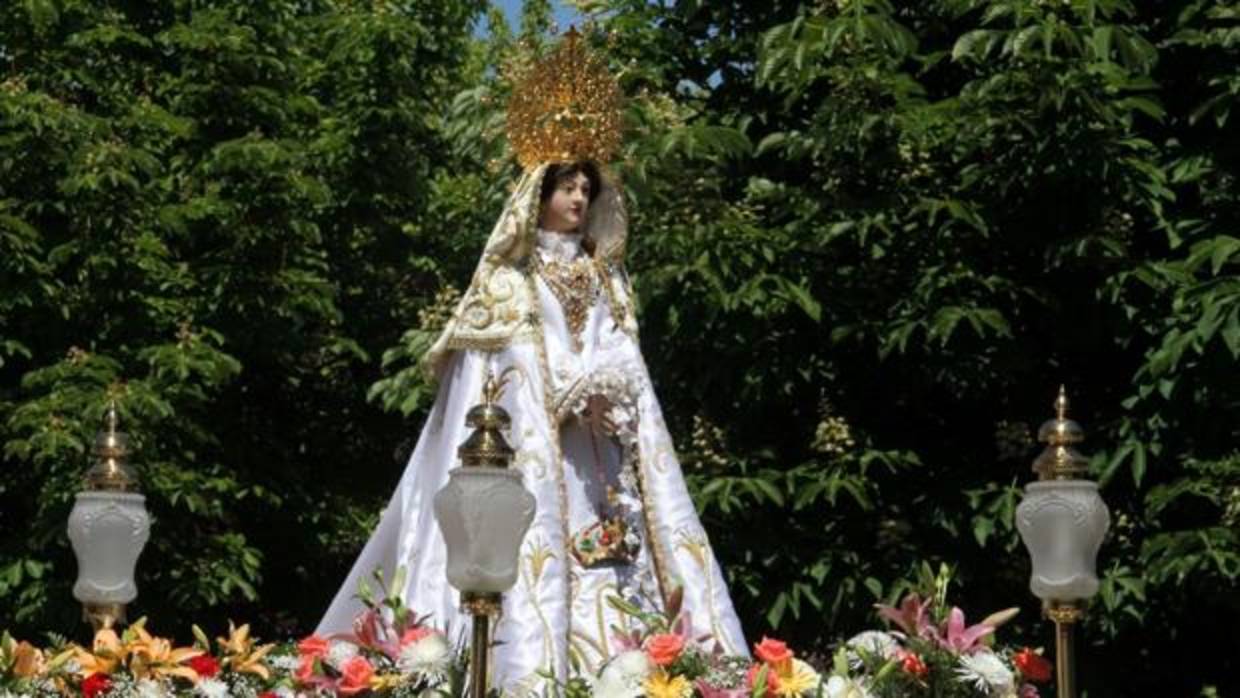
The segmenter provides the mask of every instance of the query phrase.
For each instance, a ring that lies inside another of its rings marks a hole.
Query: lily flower
[[[879,615],[897,626],[910,637],[919,637],[928,639],[934,636],[934,629],[929,620],[928,615],[930,601],[921,599],[917,594],[907,594],[898,608],[881,604],[876,604]]]
[[[995,627],[982,623],[966,627],[963,611],[956,607],[952,607],[945,628],[945,633],[934,630],[934,639],[943,648],[958,655],[967,654],[972,654],[984,648],[981,640],[995,631]]]
[[[263,661],[266,655],[275,648],[275,644],[266,644],[256,647],[254,639],[249,636],[250,629],[248,623],[237,628],[230,620],[229,625],[229,636],[216,638],[223,657],[223,664],[238,673],[250,673],[265,680],[270,679],[270,670]]]

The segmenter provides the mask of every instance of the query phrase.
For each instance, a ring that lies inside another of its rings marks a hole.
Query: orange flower
[[[428,636],[434,632],[430,629],[421,626],[407,629],[402,635],[400,639],[400,645],[403,647],[419,641]]]
[[[778,671],[787,672],[789,666],[793,657],[793,653],[784,642],[763,636],[762,641],[755,645],[755,655],[762,661],[770,665]]]
[[[1050,680],[1052,672],[1052,666],[1050,662],[1030,648],[1026,647],[1014,656],[1014,664],[1023,676],[1033,682],[1045,682]]]
[[[927,666],[921,658],[916,653],[904,651],[900,656],[901,667],[907,673],[917,678],[923,678],[928,674],[929,670]]]
[[[777,671],[771,666],[763,664],[755,664],[749,668],[747,675],[747,684],[751,693],[756,689],[759,675],[764,673],[765,688],[766,688],[765,696],[768,698],[774,698],[778,693],[780,685]]]
[[[369,688],[371,679],[374,675],[374,668],[363,656],[355,656],[346,661],[341,669],[342,677],[338,692],[347,696],[359,693]]]
[[[675,634],[657,634],[652,636],[647,640],[645,650],[652,661],[658,666],[665,667],[675,662],[682,652],[684,645],[683,638]]]
[[[46,663],[44,653],[24,640],[14,645],[12,672],[18,678],[31,678],[42,674],[46,668]]]
[[[299,665],[293,676],[301,683],[310,683],[314,676],[315,672],[315,657],[307,654],[301,656]]]
[[[299,653],[304,657],[308,656],[313,658],[320,659],[325,658],[327,654],[329,645],[328,641],[324,638],[313,633],[299,642],[297,646]]]

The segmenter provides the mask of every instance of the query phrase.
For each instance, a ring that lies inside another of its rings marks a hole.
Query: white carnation
[[[889,659],[895,656],[900,648],[899,642],[892,634],[881,631],[866,631],[856,635],[847,641],[846,645],[849,662],[855,668],[861,665],[862,661],[860,653],[875,656],[882,659]]]
[[[618,655],[605,667],[594,686],[594,698],[636,698],[642,694],[642,684],[654,669],[653,663],[644,651],[637,650],[629,650]]]
[[[337,670],[341,670],[346,662],[358,654],[358,647],[352,643],[343,641],[332,641],[326,654],[326,661],[329,665]]]
[[[135,693],[138,698],[167,698],[171,695],[166,685],[161,681],[149,679],[139,679],[135,685]]]
[[[194,692],[203,698],[230,698],[230,694],[228,686],[223,681],[212,678],[207,678],[199,681],[194,687]]]
[[[402,674],[407,675],[418,673],[436,676],[440,675],[446,670],[450,657],[450,649],[444,636],[436,632],[428,635],[408,645],[402,649],[397,660],[397,667]]]
[[[838,676],[832,676],[827,683],[825,687],[825,694],[826,698],[873,698],[873,696],[860,681],[853,680]]]
[[[971,684],[979,690],[992,694],[1002,695],[1013,691],[1015,678],[1013,673],[997,655],[989,651],[982,651],[969,655],[962,655],[959,659],[960,665],[957,669],[957,675],[960,681]]]

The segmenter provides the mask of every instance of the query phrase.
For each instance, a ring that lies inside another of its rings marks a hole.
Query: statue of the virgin
[[[619,88],[600,60],[572,30],[551,54],[531,66],[513,89],[507,121],[510,146],[525,169],[493,229],[470,284],[450,321],[423,361],[438,380],[437,397],[393,498],[318,628],[320,634],[345,633],[362,607],[354,595],[360,582],[380,568],[390,580],[398,567],[406,568],[401,596],[407,606],[458,632],[468,626],[457,593],[446,581],[446,546],[433,515],[431,501],[456,463],[456,448],[466,437],[465,412],[478,401],[486,375],[516,374],[500,403],[512,417],[510,439],[525,486],[537,498],[536,516],[520,550],[520,574],[515,587],[503,597],[502,611],[494,627],[493,683],[509,695],[541,691],[544,673],[565,679],[574,669],[595,670],[616,652],[615,628],[626,629],[634,621],[607,600],[615,595],[644,610],[662,612],[673,594],[680,596],[695,635],[710,637],[723,653],[748,654],[724,580],[690,498],[639,347],[632,292],[623,265],[628,220],[618,182],[597,164],[607,162],[619,143]]]

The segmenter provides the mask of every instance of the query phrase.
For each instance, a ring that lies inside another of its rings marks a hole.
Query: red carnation
[[[188,662],[189,667],[201,678],[208,678],[213,677],[219,673],[220,669],[220,664],[213,656],[204,654],[191,658]]]
[[[916,653],[904,651],[900,657],[902,669],[907,673],[917,678],[923,678],[929,673],[929,669],[922,659]]]
[[[1014,658],[1014,664],[1023,676],[1032,682],[1044,682],[1049,681],[1052,675],[1053,668],[1050,662],[1030,648],[1026,647],[1016,654]]]
[[[95,672],[82,681],[81,690],[84,698],[96,698],[107,693],[112,687],[112,681],[106,674]]]

